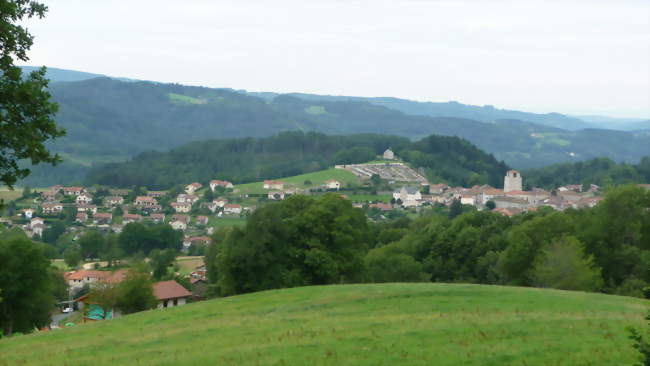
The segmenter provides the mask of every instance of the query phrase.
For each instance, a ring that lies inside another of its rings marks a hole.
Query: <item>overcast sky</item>
[[[28,65],[42,65],[147,80],[258,91],[293,92],[364,96],[391,96],[424,101],[458,101],[463,103],[538,112],[558,112],[570,114],[602,114],[623,117],[650,118],[650,0],[535,1],[341,0],[262,1],[234,0],[110,0],[49,0],[44,2],[51,8],[45,19],[26,22],[35,39]]]

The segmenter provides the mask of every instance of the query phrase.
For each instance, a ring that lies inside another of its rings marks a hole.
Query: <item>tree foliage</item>
[[[10,335],[15,332],[26,333],[49,324],[51,308],[54,304],[52,277],[50,270],[50,260],[44,255],[41,247],[28,239],[19,237],[8,240],[0,240],[0,287],[2,291],[2,300],[0,304],[0,326],[4,335]]]
[[[26,177],[30,170],[19,165],[20,159],[29,159],[31,164],[46,163],[55,163],[60,160],[58,155],[50,153],[44,144],[47,140],[65,135],[64,131],[56,126],[54,116],[58,106],[50,101],[50,95],[47,90],[48,81],[45,77],[45,68],[23,75],[21,69],[13,64],[15,60],[28,61],[27,52],[33,44],[33,38],[24,26],[20,24],[22,20],[34,17],[43,18],[48,7],[35,1],[19,0],[2,0],[0,4],[0,66],[0,134],[1,138],[0,143],[0,182],[10,187],[19,179]]]

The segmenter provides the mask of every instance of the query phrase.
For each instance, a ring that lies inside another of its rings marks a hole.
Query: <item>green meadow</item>
[[[644,327],[643,315],[650,304],[647,300],[600,294],[525,288],[477,285],[424,283],[420,284],[392,284],[317,286],[269,291],[196,303],[181,307],[143,312],[108,321],[86,324],[59,330],[0,340],[0,365],[193,365],[495,365],[630,365],[637,357],[625,330],[627,326]]]
[[[317,187],[326,181],[331,179],[338,180],[344,188],[349,184],[359,184],[359,179],[350,171],[340,169],[330,168],[330,169],[304,174],[286,178],[276,179],[285,183],[285,189],[292,188],[306,188]],[[248,194],[259,194],[268,192],[268,190],[263,189],[263,182],[256,182],[246,184],[236,185],[235,188],[239,193]],[[312,185],[304,185],[305,181],[311,181]]]

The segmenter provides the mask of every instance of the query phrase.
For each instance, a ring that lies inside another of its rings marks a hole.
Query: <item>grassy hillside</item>
[[[606,295],[525,288],[471,285],[427,284],[386,284],[312,287],[270,291],[209,301],[178,308],[145,312],[106,322],[82,325],[64,330],[0,340],[0,365],[195,365],[525,365],[614,365],[631,364],[635,356],[624,327],[643,325],[642,315],[649,302],[643,300]]]
[[[316,187],[323,184],[326,180],[333,179],[338,180],[344,188],[349,183],[358,184],[359,180],[352,172],[345,170],[331,168],[325,170],[279,179],[286,184],[286,188],[301,188]],[[263,181],[251,183],[239,185],[235,186],[239,193],[258,194],[269,192],[263,188]],[[305,185],[304,182],[308,180],[311,181],[312,185]]]

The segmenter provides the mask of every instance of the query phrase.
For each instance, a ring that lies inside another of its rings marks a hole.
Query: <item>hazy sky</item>
[[[301,92],[339,95],[390,96],[426,101],[458,101],[464,103],[538,112],[558,112],[572,114],[605,114],[623,117],[650,117],[650,0],[530,1],[354,0],[251,1],[243,0],[110,0],[52,0],[44,2],[51,8],[45,19],[26,22],[36,39],[28,63],[140,79],[256,91]]]

